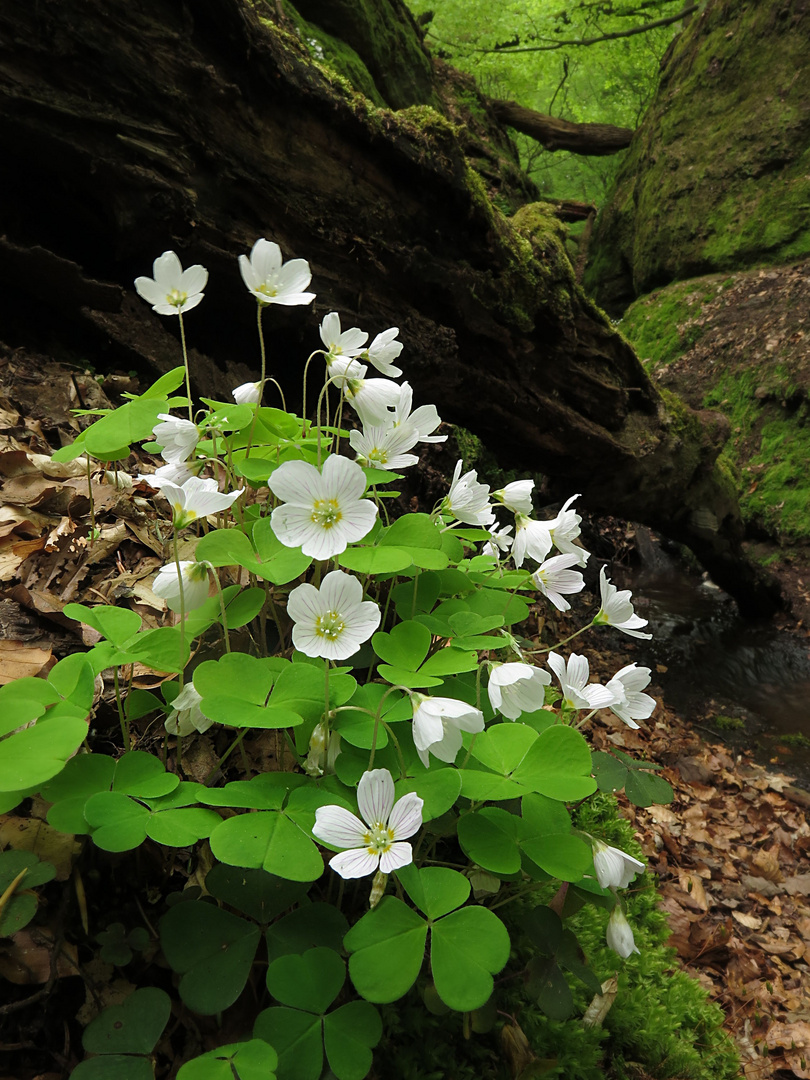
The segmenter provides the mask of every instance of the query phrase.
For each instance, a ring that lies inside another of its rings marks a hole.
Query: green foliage
[[[520,4],[494,5],[478,0],[408,0],[416,16],[432,12],[425,41],[434,52],[473,75],[487,96],[514,100],[526,107],[576,123],[603,123],[635,129],[657,86],[660,59],[679,27],[675,24],[630,37],[579,46],[571,43],[621,32],[676,13],[683,6],[673,0],[660,0],[656,4],[614,3],[604,7],[584,3],[564,8],[538,0],[524,0]],[[517,136],[522,162],[544,195],[555,198],[602,202],[624,154],[607,157],[584,157],[564,152],[547,152],[526,136]]]

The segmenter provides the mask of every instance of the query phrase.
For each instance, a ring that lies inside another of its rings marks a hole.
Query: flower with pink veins
[[[384,875],[409,864],[413,861],[412,845],[406,841],[417,832],[422,823],[423,800],[412,791],[395,802],[394,781],[387,769],[365,771],[358,784],[357,793],[358,808],[362,819],[340,806],[330,805],[317,808],[313,836],[334,847],[347,849],[332,857],[329,866],[345,879],[360,878],[381,871]]]

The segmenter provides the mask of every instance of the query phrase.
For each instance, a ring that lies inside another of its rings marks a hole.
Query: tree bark
[[[634,130],[606,124],[584,123],[574,123],[540,113],[524,107],[513,101],[493,99],[491,103],[495,115],[501,123],[534,139],[550,151],[564,150],[583,156],[609,156],[629,146]]]
[[[9,152],[0,161],[4,198],[0,203],[0,322],[6,342],[108,368],[165,370],[178,364],[176,321],[159,318],[134,293],[132,282],[165,249],[177,250],[185,266],[200,261],[211,273],[204,301],[187,319],[197,390],[228,399],[231,387],[256,376],[255,304],[240,280],[235,259],[261,235],[278,241],[285,257],[307,257],[318,296],[314,309],[273,308],[265,319],[271,372],[295,398],[304,357],[319,346],[316,320],[331,310],[374,333],[396,324],[407,347],[401,361],[419,404],[434,401],[444,419],[469,427],[506,463],[549,475],[561,495],[580,490],[587,505],[650,524],[691,545],[716,578],[750,606],[765,606],[768,592],[740,559],[740,520],[733,489],[714,465],[723,438],[714,416],[667,405],[650,383],[633,351],[577,285],[550,208],[535,203],[508,220],[493,206],[463,153],[463,133],[426,105],[395,112],[376,108],[313,61],[305,44],[270,9],[240,0],[197,0],[187,7],[170,0],[44,0],[0,7],[0,134]]]

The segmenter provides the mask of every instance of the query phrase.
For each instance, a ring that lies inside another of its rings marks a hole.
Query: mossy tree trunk
[[[715,467],[722,433],[714,420],[665,403],[649,382],[631,348],[578,288],[549,208],[534,203],[508,221],[494,206],[466,154],[481,151],[469,132],[426,103],[393,112],[376,106],[322,66],[277,7],[240,0],[198,0],[186,7],[170,0],[42,0],[0,8],[0,129],[7,152],[0,165],[3,180],[0,314],[6,344],[90,361],[98,367],[174,366],[178,360],[173,321],[162,320],[135,296],[131,283],[165,248],[177,249],[184,263],[201,262],[211,271],[205,302],[188,317],[198,390],[227,395],[231,386],[256,375],[255,309],[239,278],[234,258],[262,235],[277,240],[286,256],[305,256],[312,264],[317,318],[332,309],[373,333],[397,324],[408,347],[402,361],[418,402],[435,401],[443,418],[468,426],[505,462],[548,473],[562,494],[581,490],[590,506],[647,522],[690,544],[716,577],[751,606],[765,603],[765,594],[739,556],[740,522],[732,485]],[[267,318],[272,372],[295,394],[304,357],[320,343],[310,310],[284,309]],[[437,65],[430,95],[450,112],[454,74]],[[366,13],[404,10],[398,0],[365,0]]]

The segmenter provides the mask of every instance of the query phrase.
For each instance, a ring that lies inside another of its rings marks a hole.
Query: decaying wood
[[[496,117],[504,124],[539,142],[549,151],[566,150],[573,153],[586,156],[604,156],[611,155],[629,146],[634,130],[607,124],[585,123],[574,123],[531,110],[513,101],[496,99],[491,102]]]
[[[376,108],[314,63],[304,43],[275,22],[275,9],[238,0],[200,0],[182,7],[169,0],[43,0],[0,7],[0,135],[9,152],[0,159],[6,240],[0,247],[0,324],[5,341],[105,369],[167,368],[178,364],[177,322],[156,316],[131,287],[162,250],[176,249],[185,265],[202,262],[211,272],[205,300],[186,320],[197,390],[229,397],[230,388],[256,376],[255,305],[237,273],[236,258],[261,235],[277,240],[285,254],[309,259],[318,296],[313,309],[273,308],[266,319],[272,371],[295,401],[303,358],[319,345],[316,322],[329,310],[373,333],[398,325],[407,348],[401,360],[418,404],[434,401],[443,417],[473,430],[505,463],[545,473],[560,495],[580,491],[590,507],[642,520],[691,545],[718,582],[760,610],[770,599],[740,555],[741,524],[735,495],[714,465],[725,431],[715,414],[672,411],[649,381],[632,349],[578,287],[549,207],[535,204],[508,219],[491,205],[464,155],[456,129],[425,106],[394,112]]]

